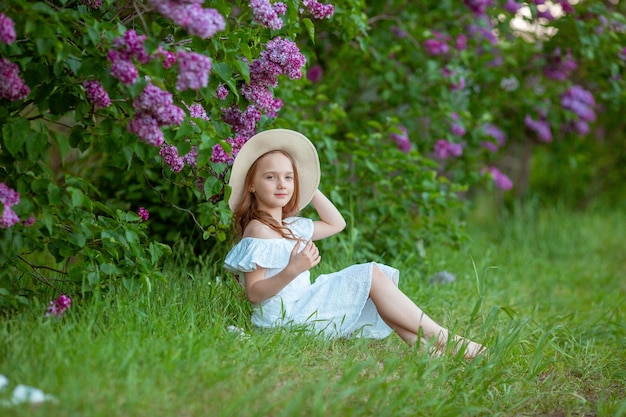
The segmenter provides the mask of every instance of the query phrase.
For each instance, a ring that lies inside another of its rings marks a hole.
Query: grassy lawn
[[[442,247],[428,248],[426,261],[416,256],[400,257],[394,265],[401,270],[401,287],[432,317],[454,330],[489,345],[488,354],[471,362],[451,356],[434,358],[407,346],[395,335],[382,341],[352,340],[325,341],[297,332],[253,330],[248,323],[248,306],[240,289],[209,259],[200,259],[191,271],[170,265],[168,283],[154,285],[151,294],[123,294],[76,303],[61,320],[42,317],[45,307],[0,322],[0,373],[11,381],[0,396],[6,403],[16,384],[32,385],[57,398],[39,405],[0,406],[1,416],[476,416],[626,416],[626,229],[623,212],[566,213],[555,209],[539,211],[519,209],[515,216],[476,211],[469,222],[470,246],[465,252]],[[338,241],[338,250],[325,257],[324,271],[348,266],[337,252],[346,243]],[[430,284],[428,275],[445,270],[457,276],[453,283]],[[429,274],[419,274],[414,265],[425,261]],[[238,326],[247,334],[228,331],[228,326]]]

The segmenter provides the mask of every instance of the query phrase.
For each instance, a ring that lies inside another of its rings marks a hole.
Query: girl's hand
[[[290,255],[290,259],[288,265],[291,269],[293,273],[297,275],[314,267],[322,260],[318,249],[311,239],[306,243],[302,251],[298,252],[301,242],[297,241]]]

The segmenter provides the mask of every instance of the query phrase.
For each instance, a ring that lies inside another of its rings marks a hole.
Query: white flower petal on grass
[[[0,375],[0,391],[3,391],[5,387],[9,384],[9,382],[8,378],[1,374]]]
[[[249,337],[250,336],[246,334],[244,330],[238,327],[233,325],[229,325],[227,328],[227,331],[233,333],[237,333],[239,336],[240,337],[244,339],[248,339]]]
[[[34,404],[38,404],[47,401],[56,401],[56,398],[51,395],[47,394],[37,388],[24,385],[21,384],[16,386],[13,392],[12,399],[13,404],[16,405],[26,403]]]

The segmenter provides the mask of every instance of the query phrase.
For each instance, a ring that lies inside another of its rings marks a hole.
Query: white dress
[[[380,339],[388,336],[393,330],[382,320],[369,296],[374,262],[354,265],[337,272],[321,275],[311,284],[310,272],[306,271],[300,274],[277,294],[262,303],[254,305],[251,320],[253,325],[264,328],[280,326],[303,325],[314,332],[331,338],[344,337],[363,337]],[[239,283],[244,283],[244,272],[251,272],[260,267],[267,269],[265,278],[269,278],[285,269],[296,241],[282,238],[264,239],[245,237],[225,257],[225,269],[239,275]],[[306,240],[312,239],[313,231],[313,220],[295,217],[284,220],[296,237]],[[399,278],[399,270],[382,264],[376,264],[397,286]]]

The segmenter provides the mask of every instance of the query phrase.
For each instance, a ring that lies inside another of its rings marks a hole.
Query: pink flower
[[[534,120],[528,113],[525,117],[525,125],[530,129],[535,132],[540,140],[544,142],[548,143],[552,142],[553,138],[551,131],[549,122],[543,116],[538,120]]]
[[[183,158],[179,157],[178,150],[176,146],[165,144],[163,144],[159,152],[159,155],[162,156],[165,162],[170,168],[174,173],[179,173],[184,167],[184,163]]]
[[[138,112],[133,117],[126,128],[132,133],[136,134],[140,139],[153,146],[160,147],[165,141],[163,133],[160,129],[160,124],[154,117],[149,114]]]
[[[4,205],[2,215],[0,218],[0,228],[9,228],[19,222],[19,218],[16,213],[12,210],[10,206]]]
[[[197,36],[203,39],[207,39],[216,33],[225,29],[225,19],[214,9],[204,9],[201,5],[203,2],[195,0],[150,0],[150,2],[160,14],[170,19],[187,31],[189,34]]]
[[[0,41],[8,45],[12,44],[16,38],[16,34],[13,20],[4,14],[0,13]]]
[[[140,207],[137,213],[142,220],[144,222],[148,220],[150,215],[148,210],[146,208],[142,207]]]
[[[269,0],[250,0],[250,6],[253,12],[254,20],[260,24],[271,29],[277,30],[282,28],[283,22],[279,16],[284,15],[286,11],[286,4],[278,2],[272,5]]]
[[[225,100],[227,97],[229,93],[228,89],[223,85],[225,84],[220,83],[217,88],[216,93],[216,97],[221,100]]]
[[[319,82],[322,77],[323,73],[323,68],[319,65],[314,65],[308,70],[307,75],[307,79],[313,83],[315,83]]]
[[[22,225],[25,227],[29,227],[33,225],[35,223],[36,219],[34,215],[32,213],[27,220],[22,221]]]
[[[334,14],[334,6],[331,4],[322,4],[316,0],[303,0],[302,5],[312,16],[318,19],[329,18]]]
[[[30,92],[29,88],[22,79],[19,74],[20,69],[17,64],[3,58],[0,58],[0,100],[5,98],[11,101],[19,100],[25,98]]]
[[[71,299],[67,295],[61,294],[56,300],[52,300],[49,304],[47,308],[45,316],[47,317],[51,316],[55,316],[60,318],[64,313],[71,305]]]
[[[254,105],[249,105],[243,113],[238,107],[233,106],[222,110],[223,113],[222,118],[224,122],[230,125],[236,134],[249,138],[256,133],[256,123],[261,120],[262,114]]]
[[[402,132],[400,133],[391,132],[390,137],[395,141],[399,149],[403,152],[408,153],[411,149],[411,143],[409,138],[407,129],[403,126],[399,126],[398,129]]]
[[[208,82],[209,73],[212,67],[211,59],[203,55],[191,52],[179,51],[177,55],[179,66],[179,73],[176,82],[176,88],[179,92],[188,89],[198,90],[207,86]]]
[[[513,184],[509,177],[502,173],[498,168],[494,167],[487,167],[480,171],[484,174],[488,173],[492,178],[496,187],[505,191],[510,190],[513,186]]]
[[[9,187],[5,183],[0,183],[0,202],[4,205],[10,207],[19,203],[20,197],[18,192]]]
[[[444,160],[453,157],[460,157],[463,153],[463,148],[461,144],[457,144],[450,142],[446,140],[441,139],[436,141],[434,148],[433,153],[436,158]]]
[[[96,108],[105,108],[110,106],[111,102],[109,95],[106,91],[98,81],[88,81],[83,81],[83,85],[86,91],[86,95],[88,100],[92,102]]]
[[[211,158],[211,162],[216,163],[226,163],[230,165],[232,164],[242,146],[245,144],[246,140],[243,136],[237,136],[234,138],[229,138],[226,140],[231,146],[231,152],[232,156],[227,154],[221,145],[219,144],[214,145],[213,150]]]

